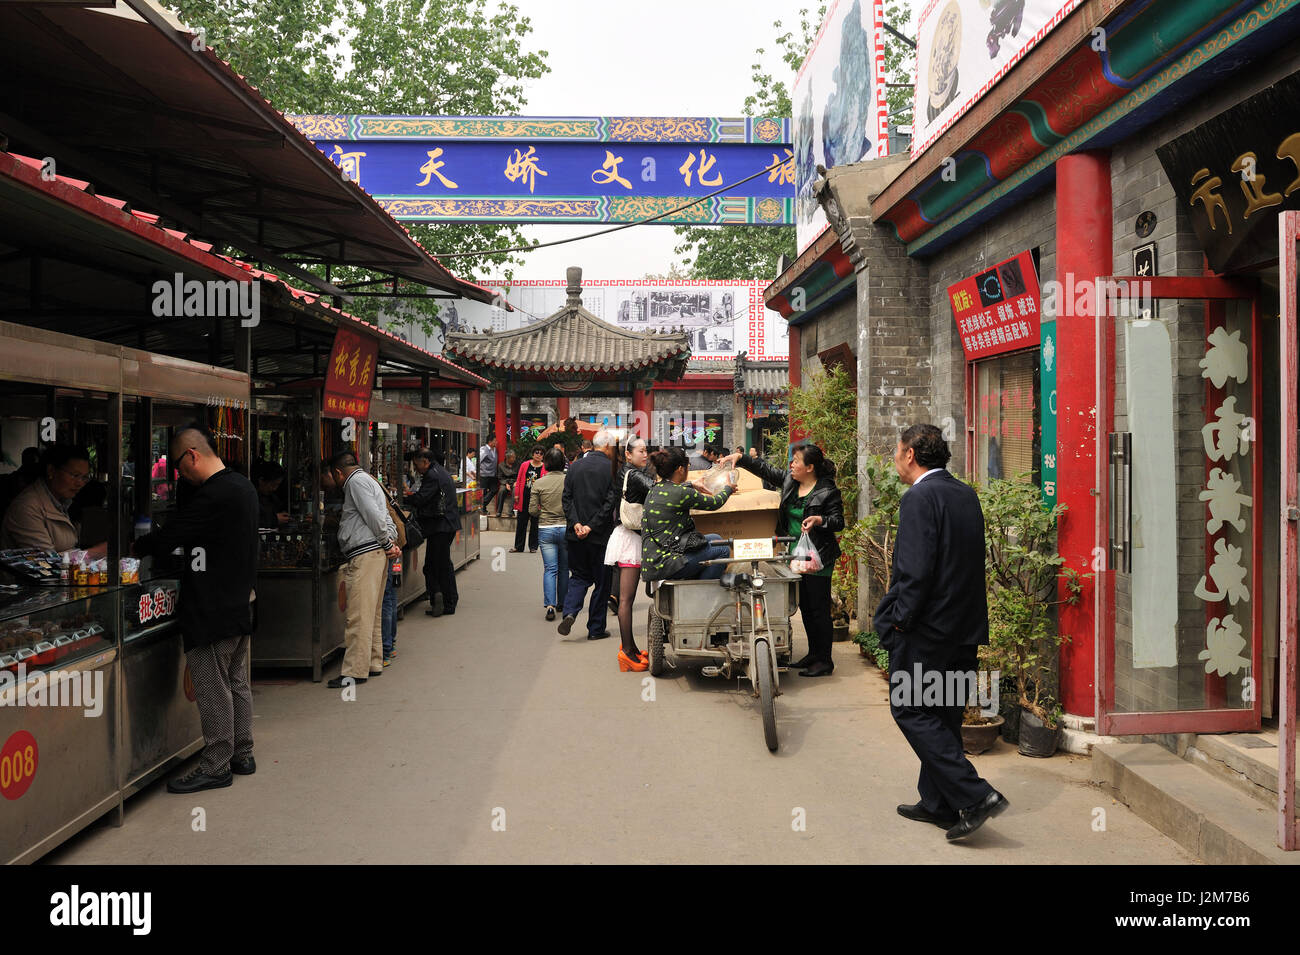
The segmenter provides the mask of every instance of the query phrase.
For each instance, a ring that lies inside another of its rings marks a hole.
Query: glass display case
[[[116,646],[116,595],[107,588],[58,587],[52,588],[19,585],[0,588],[0,669],[15,675],[68,665],[111,649]]]

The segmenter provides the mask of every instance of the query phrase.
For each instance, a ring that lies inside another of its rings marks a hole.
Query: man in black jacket
[[[421,480],[419,488],[404,499],[411,508],[427,540],[424,570],[429,607],[425,612],[430,616],[453,615],[458,602],[458,593],[451,553],[451,544],[462,527],[455,483],[443,464],[443,452],[423,449],[412,454],[412,463]],[[441,607],[436,600],[436,595],[441,595]]]
[[[197,488],[167,525],[134,541],[134,553],[163,559],[179,546],[184,549],[178,615],[205,743],[197,769],[169,782],[167,789],[177,794],[230,786],[234,774],[253,774],[252,697],[247,677],[253,596],[259,553],[257,492],[248,479],[223,465],[205,428],[193,426],[177,432],[169,450],[180,477]]]
[[[956,698],[977,668],[977,646],[988,642],[983,515],[975,490],[944,470],[951,454],[939,428],[923,423],[903,430],[895,454],[895,466],[903,482],[911,486],[901,499],[890,586],[876,612],[872,625],[890,656],[891,714],[922,763],[918,784],[920,803],[897,806],[900,816],[945,827],[949,841],[964,838],[1007,807],[1007,800],[982,779],[964,754],[960,730],[966,698]],[[944,697],[938,705],[922,697],[929,673],[938,673]],[[954,679],[950,674],[966,674],[966,679]]]
[[[588,610],[588,641],[610,637],[606,624],[610,587],[610,569],[604,565],[604,552],[614,524],[610,493],[616,439],[612,433],[602,430],[595,435],[593,449],[571,464],[566,473],[562,501],[567,523],[566,544],[570,577],[563,607],[563,617],[557,631],[564,636],[569,633],[583,604],[588,589],[594,587]]]

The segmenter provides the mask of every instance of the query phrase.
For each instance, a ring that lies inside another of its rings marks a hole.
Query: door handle
[[[1108,434],[1110,488],[1109,501],[1109,553],[1111,569],[1124,573],[1131,573],[1132,487],[1131,432],[1114,432]]]

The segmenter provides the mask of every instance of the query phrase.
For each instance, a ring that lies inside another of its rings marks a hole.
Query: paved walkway
[[[255,685],[257,775],[236,778],[232,788],[187,796],[170,795],[159,782],[129,801],[122,829],[102,821],[46,858],[59,863],[511,863],[797,862],[802,863],[1174,863],[1194,861],[1186,852],[1088,783],[1088,760],[1061,754],[1047,761],[1021,757],[1006,743],[976,759],[978,768],[1010,799],[1011,808],[964,845],[948,845],[938,829],[900,819],[893,807],[913,800],[917,761],[888,716],[886,680],[848,644],[835,645],[836,674],[816,681],[789,675],[776,705],[782,746],[775,756],[765,749],[756,703],[733,684],[674,670],[654,682],[654,702],[642,700],[644,674],[620,674],[616,664],[617,638],[590,644],[582,637],[563,639],[541,618],[541,555],[507,555],[504,569],[493,571],[492,547],[509,548],[507,534],[487,533],[483,557],[459,573],[460,608],[453,618],[430,619],[417,606],[399,628],[399,660],[382,676],[357,689],[356,703],[295,674],[264,673]],[[195,807],[206,810],[206,832],[192,831]],[[646,619],[642,592],[636,616],[640,646]],[[1105,810],[1105,831],[1093,831],[1096,808]],[[806,831],[792,829],[797,810],[804,810]]]

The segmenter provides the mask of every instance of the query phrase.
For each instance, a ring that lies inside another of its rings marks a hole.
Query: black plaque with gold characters
[[[1280,210],[1300,208],[1300,109],[1300,73],[1296,73],[1156,150],[1181,202],[1187,207],[1212,269],[1223,272],[1277,256],[1276,215]]]

